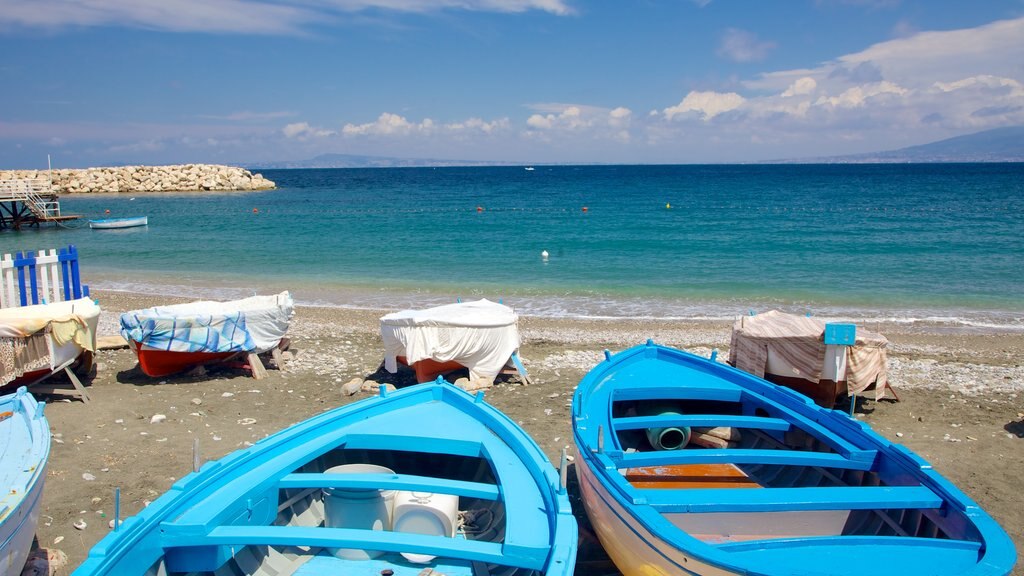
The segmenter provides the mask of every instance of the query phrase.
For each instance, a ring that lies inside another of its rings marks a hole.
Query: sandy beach
[[[67,574],[82,562],[91,546],[109,531],[115,487],[121,490],[121,516],[133,515],[192,469],[193,442],[198,439],[202,460],[214,459],[315,414],[366,396],[343,396],[341,386],[357,377],[400,383],[409,381],[377,371],[383,357],[378,319],[386,310],[298,307],[289,335],[296,358],[258,382],[241,369],[213,368],[206,374],[151,379],[139,372],[133,353],[125,349],[98,352],[98,372],[89,389],[91,403],[50,398],[46,411],[54,437],[38,535],[39,547],[62,550],[68,557]],[[858,406],[858,416],[883,435],[916,451],[997,519],[1021,550],[1024,546],[1024,498],[1021,479],[1024,464],[1024,333],[985,333],[971,329],[917,323],[863,325],[888,337],[890,380],[902,400],[876,402],[869,400]],[[487,392],[487,400],[519,422],[555,462],[561,448],[572,445],[569,417],[572,392],[580,379],[600,358],[602,349],[620,350],[648,339],[698,353],[727,352],[730,330],[729,322],[568,320],[521,317],[522,354],[533,384],[500,383]],[[173,298],[106,292],[95,294],[102,308],[99,336],[116,334],[118,315],[125,310],[179,302]],[[577,498],[572,503],[582,526],[578,574],[612,574],[616,573],[586,530],[586,521]],[[155,414],[167,417],[153,424]]]

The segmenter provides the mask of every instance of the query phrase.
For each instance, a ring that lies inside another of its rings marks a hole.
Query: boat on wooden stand
[[[240,355],[249,355],[249,362],[254,364],[260,361],[255,355],[274,350],[280,346],[288,329],[294,310],[293,300],[288,291],[276,295],[258,296],[226,302],[200,301],[183,304],[162,306],[127,312],[120,316],[121,334],[137,356],[141,370],[148,376],[159,377],[177,373],[200,365],[224,361]]]
[[[579,456],[576,467],[583,504],[599,539],[619,569],[628,576],[646,574],[987,575],[1005,575],[1012,570],[1016,555],[1010,538],[990,516],[916,454],[886,440],[847,414],[822,408],[804,396],[721,363],[649,342],[607,358],[582,379],[573,399],[573,430]]]
[[[513,421],[483,401],[482,393],[474,397],[441,380],[380,395],[335,409],[295,425],[189,474],[136,516],[128,519],[98,543],[74,576],[195,574],[246,575],[388,574],[414,576],[429,570],[449,576],[567,576],[573,573],[578,533],[561,478],[535,443]]]

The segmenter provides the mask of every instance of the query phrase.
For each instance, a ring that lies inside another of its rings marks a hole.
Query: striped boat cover
[[[746,372],[764,377],[766,372],[782,376],[802,378],[812,382],[819,382],[825,359],[824,331],[826,322],[815,318],[770,311],[759,315],[742,317],[734,324],[731,338],[729,363]],[[882,398],[888,385],[886,348],[888,341],[884,336],[858,327],[856,333],[856,344],[848,349],[846,378],[849,393],[857,395],[876,383],[876,398]]]

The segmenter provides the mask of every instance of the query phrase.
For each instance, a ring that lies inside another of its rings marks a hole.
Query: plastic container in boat
[[[396,490],[368,490],[329,488],[324,490],[325,522],[326,527],[381,530],[391,530],[392,525],[391,518]],[[380,474],[394,474],[393,470],[380,466],[368,464],[346,464],[326,469],[325,474],[382,473]],[[383,551],[339,548],[331,548],[330,552],[340,558],[359,560],[375,558],[381,555]]]
[[[393,519],[393,531],[450,537],[454,537],[457,526],[457,517],[459,500],[458,496],[425,492],[398,491],[394,498]],[[427,563],[433,560],[435,556],[423,554],[401,553],[408,560],[415,563]]]

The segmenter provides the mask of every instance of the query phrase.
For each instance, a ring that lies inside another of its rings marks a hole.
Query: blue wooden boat
[[[580,457],[576,464],[584,507],[603,546],[623,574],[966,575],[1003,575],[1011,572],[1016,556],[1012,541],[990,516],[916,454],[886,440],[844,413],[821,408],[804,396],[714,361],[649,342],[606,358],[581,381],[573,400],[574,437]]]
[[[388,393],[326,412],[216,461],[181,479],[165,494],[99,541],[75,576],[196,574],[237,575],[295,575],[378,574],[417,575],[427,567],[446,575],[572,575],[578,530],[560,477],[537,446],[516,424],[482,400],[439,380]],[[452,534],[449,504],[455,501],[462,527]]]
[[[0,574],[19,574],[24,566],[34,538],[39,517],[41,499],[50,449],[51,435],[48,423],[43,414],[43,407],[22,386],[14,393],[0,397]]]

